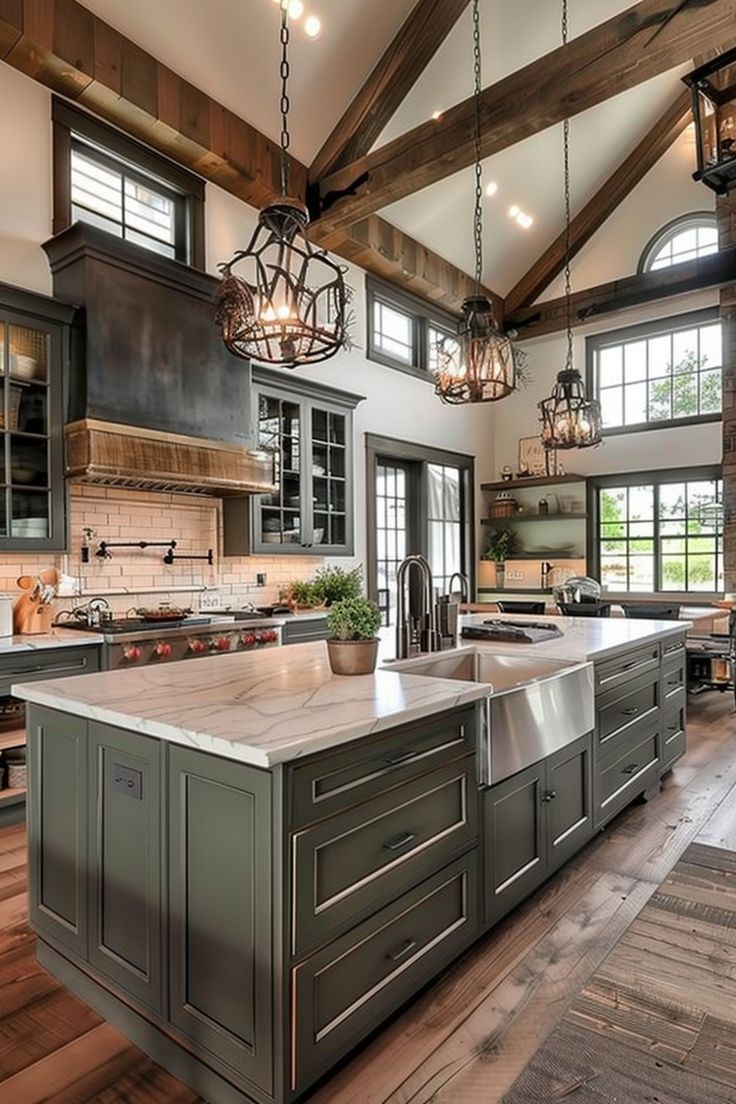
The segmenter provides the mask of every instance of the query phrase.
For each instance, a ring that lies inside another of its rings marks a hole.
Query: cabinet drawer
[[[447,963],[453,959],[479,934],[477,850],[473,850],[292,970],[292,1090],[301,1092]]]
[[[652,716],[659,709],[660,697],[659,671],[656,671],[619,687],[603,695],[599,698],[598,719],[598,739],[602,747],[612,746],[617,743],[620,735],[644,719]]]
[[[595,665],[596,688],[600,690],[607,690],[626,682],[647,672],[658,669],[660,654],[658,641],[648,646],[625,652],[616,658],[600,662]]]
[[[294,899],[292,905],[292,953],[303,954],[338,934],[399,895],[407,886],[416,883],[476,841],[478,793],[474,777],[475,759],[471,755],[433,772],[294,835],[292,845]]]
[[[388,734],[314,759],[292,769],[290,777],[290,823],[296,828],[344,810],[402,784],[410,779],[475,751],[475,711],[471,708],[444,714]]]
[[[685,652],[685,636],[668,639],[662,642],[662,652],[663,664],[667,664],[670,659],[676,659],[682,656]]]
[[[623,808],[636,796],[643,792],[659,774],[659,734],[657,726],[650,726],[643,736],[638,729],[621,742],[620,749],[622,755],[597,771],[596,788],[597,823],[598,827]]]
[[[687,660],[684,647],[679,654],[673,654],[663,661],[662,670],[662,688],[663,698],[665,702],[677,694],[685,691],[687,682]]]
[[[665,705],[662,744],[662,761],[660,765],[663,770],[669,769],[672,765],[686,750],[686,693],[682,692],[674,697]]]
[[[282,631],[282,641],[284,645],[327,639],[327,621],[325,616],[320,618],[287,621],[284,625]]]
[[[8,694],[13,683],[22,683],[41,680],[48,680],[99,671],[99,650],[98,646],[78,647],[70,646],[42,651],[31,651],[14,655],[4,655],[0,667],[0,695]]]

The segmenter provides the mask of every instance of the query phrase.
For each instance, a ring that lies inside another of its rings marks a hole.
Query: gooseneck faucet
[[[456,571],[449,578],[447,589],[450,596],[454,595],[453,587],[453,583],[456,578],[460,581],[460,595],[461,603],[467,604],[470,598],[468,577],[463,573]]]
[[[431,568],[425,558],[420,555],[410,555],[403,560],[397,570],[397,658],[402,659],[425,652],[440,651],[441,643],[437,629]],[[418,609],[416,613],[412,608],[412,594],[407,592],[411,577],[413,571],[419,571],[420,585],[417,589]]]

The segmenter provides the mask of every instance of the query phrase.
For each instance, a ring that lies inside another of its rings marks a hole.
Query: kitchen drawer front
[[[628,651],[613,659],[603,661],[595,664],[596,689],[602,691],[608,690],[627,682],[631,679],[658,669],[660,658],[659,642],[656,642],[648,646]]]
[[[600,695],[597,712],[597,731],[599,743],[603,749],[611,749],[634,726],[644,722],[655,715],[660,706],[660,680],[659,671],[654,671],[604,694]]]
[[[620,756],[605,765],[599,765],[595,779],[597,824],[598,828],[650,786],[660,774],[659,757],[660,734],[658,724],[654,723],[643,732],[638,728],[621,741],[619,746]]]
[[[667,770],[686,751],[686,695],[684,691],[668,700],[665,706],[662,741],[661,770]]]
[[[292,970],[292,1090],[301,1092],[439,971],[465,949],[479,932],[478,854],[475,848]]]
[[[8,694],[13,683],[23,683],[41,680],[49,680],[99,671],[99,650],[98,646],[78,647],[70,646],[55,649],[30,651],[14,655],[4,655],[0,664],[0,695]]]
[[[404,783],[408,780],[475,751],[476,745],[476,716],[474,708],[465,708],[390,732],[382,737],[352,745],[344,750],[330,753],[294,767],[290,774],[290,822],[293,827],[301,827],[349,808]]]
[[[305,619],[301,620],[297,618],[285,622],[282,631],[282,642],[286,645],[327,639],[327,622],[326,617],[318,617],[313,619]]]
[[[665,703],[674,696],[685,692],[687,684],[687,656],[684,648],[678,653],[673,653],[663,660],[662,669],[662,688],[663,698]]]
[[[675,637],[662,641],[662,660],[664,665],[673,660],[681,658],[684,654],[686,650],[686,639],[684,634],[680,637]]]
[[[292,952],[300,956],[337,935],[396,897],[408,886],[420,881],[463,849],[476,843],[478,794],[475,778],[475,759],[470,755],[352,809],[293,835],[292,848],[294,899],[292,903]]]

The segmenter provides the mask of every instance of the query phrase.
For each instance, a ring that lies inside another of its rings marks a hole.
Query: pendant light
[[[300,200],[288,197],[290,136],[288,125],[290,105],[288,93],[289,68],[288,51],[289,43],[288,0],[280,0],[281,84],[281,199],[260,211],[256,229],[246,248],[237,252],[229,262],[220,266],[223,277],[217,293],[216,320],[221,327],[224,344],[238,357],[291,368],[321,362],[333,356],[346,345],[348,322],[348,297],[342,267],[333,261],[324,250],[311,244],[306,235],[309,217],[306,207]]]
[[[565,119],[563,126],[565,227],[565,264],[564,269],[567,348],[565,366],[559,373],[551,395],[538,404],[542,423],[541,436],[544,447],[551,450],[594,447],[601,443],[602,435],[601,411],[599,402],[587,396],[585,385],[579,371],[574,366],[571,309],[571,242],[570,155],[569,119]],[[568,0],[562,0],[562,41],[565,46],[568,40]]]
[[[445,338],[437,346],[438,366],[435,377],[435,391],[446,404],[491,402],[506,398],[517,386],[521,354],[507,335],[502,333],[495,325],[491,300],[482,293],[483,245],[482,205],[483,193],[481,154],[481,101],[482,85],[479,0],[473,0],[473,42],[475,125],[475,198],[473,222],[475,257],[475,294],[462,303],[462,317],[456,336]]]

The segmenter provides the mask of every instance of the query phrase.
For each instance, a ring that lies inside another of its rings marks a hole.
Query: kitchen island
[[[566,742],[562,732],[552,755],[498,782],[488,774],[493,759],[489,703],[532,689],[533,679],[496,691],[490,681],[388,670],[350,679],[331,675],[323,643],[19,686],[14,691],[30,702],[30,899],[40,961],[73,991],[212,1104],[283,1103],[296,1098],[590,839],[603,821],[596,815],[609,791],[617,795],[606,817],[642,792],[655,792],[665,762],[666,682],[684,640],[685,625],[640,622],[608,631],[597,622],[567,624],[569,655],[556,658],[559,676],[572,671],[579,694],[589,693]],[[516,647],[475,645],[440,658],[461,659],[486,648],[491,658]],[[644,745],[653,752],[642,771],[624,773]],[[550,691],[558,675],[547,670],[535,680]],[[525,653],[550,661],[547,643]],[[621,707],[623,692],[639,696],[637,706]],[[610,781],[622,766],[624,783]]]

